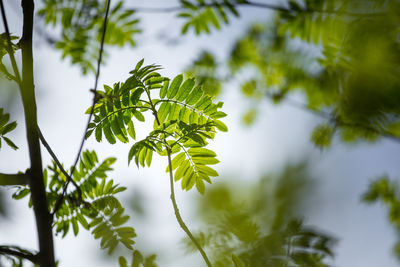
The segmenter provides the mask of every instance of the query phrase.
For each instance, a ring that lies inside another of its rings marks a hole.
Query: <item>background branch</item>
[[[289,13],[303,12],[312,13],[337,14],[352,16],[369,16],[373,15],[376,16],[384,15],[384,13],[375,13],[371,14],[367,13],[356,13],[343,11],[333,10],[316,10],[306,9],[296,10],[289,7],[285,7],[280,5],[276,5],[267,3],[263,3],[250,1],[244,1],[241,3],[230,3],[228,4],[224,2],[215,3],[197,4],[193,4],[196,8],[215,7],[221,7],[221,6],[225,7],[230,6],[245,7],[249,7],[260,8]],[[165,7],[139,7],[130,9],[136,12],[149,13],[163,13],[178,12],[187,9],[182,5],[177,6]]]
[[[377,129],[371,126],[365,125],[358,123],[347,122],[343,121],[332,113],[321,110],[316,110],[309,107],[305,104],[290,98],[283,98],[283,102],[291,106],[311,113],[317,116],[328,120],[332,123],[336,125],[344,128],[348,127],[349,128],[356,128],[377,134],[396,142],[400,144],[400,138],[389,131],[384,129]],[[274,101],[275,95],[267,93],[266,96]]]
[[[28,176],[25,174],[8,174],[0,173],[0,186],[22,185],[27,185],[28,183]]]
[[[34,253],[30,252],[27,250],[14,246],[0,246],[0,255],[4,255],[13,256],[18,258],[22,258],[30,261],[35,264],[39,263],[38,262],[38,259],[37,254],[32,254]]]

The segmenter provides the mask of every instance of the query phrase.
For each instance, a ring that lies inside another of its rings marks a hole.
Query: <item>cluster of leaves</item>
[[[204,181],[211,183],[210,177],[218,176],[217,172],[208,166],[219,162],[215,153],[204,147],[208,144],[207,139],[213,139],[215,134],[216,130],[227,131],[227,127],[219,119],[225,117],[225,113],[218,110],[223,106],[223,102],[213,103],[212,97],[205,94],[201,86],[195,84],[195,80],[191,78],[184,80],[183,75],[178,75],[172,81],[156,72],[161,68],[156,65],[143,66],[142,59],[131,72],[131,76],[123,83],[115,83],[113,87],[105,86],[105,91],[98,91],[98,101],[94,108],[90,107],[86,113],[94,112],[94,120],[90,125],[86,136],[88,137],[94,132],[97,141],[102,141],[103,133],[109,143],[114,144],[118,140],[125,143],[129,141],[129,137],[136,140],[134,120],[144,121],[146,112],[150,110],[154,118],[153,124],[154,130],[150,132],[146,138],[137,142],[131,147],[128,157],[129,162],[134,159],[137,166],[150,166],[154,151],[163,156],[171,155],[180,152],[172,160],[172,170],[176,169],[175,176],[176,181],[182,179],[182,189],[190,190],[195,184],[200,194],[205,191]],[[156,97],[160,97],[152,99],[152,95]]]
[[[155,262],[156,256],[155,254],[145,257],[137,250],[135,250],[132,254],[132,262],[130,265],[130,266],[135,267],[143,266],[144,267],[155,267],[157,266]],[[128,267],[128,263],[125,257],[120,257],[119,260],[119,266],[122,267]]]
[[[236,6],[240,4],[244,4],[248,1],[244,0],[195,0],[191,1],[185,0],[180,0],[181,5],[183,10],[178,16],[187,20],[187,22],[183,25],[182,30],[182,34],[186,34],[191,27],[197,35],[204,33],[210,34],[210,27],[213,27],[217,29],[221,29],[221,22],[226,24],[230,23],[228,17],[231,14],[237,17],[239,16]]]
[[[2,140],[4,140],[6,144],[15,150],[19,148],[9,139],[9,138],[5,136],[7,134],[16,128],[17,124],[17,122],[15,121],[8,123],[10,118],[10,115],[7,113],[2,113],[4,112],[3,108],[0,108],[0,149],[2,145]]]
[[[386,176],[384,176],[376,180],[371,183],[367,192],[363,195],[362,200],[367,203],[374,203],[380,201],[389,209],[389,215],[388,213],[389,220],[395,228],[399,237],[400,233],[400,188],[398,182],[392,181]],[[394,253],[400,260],[400,237],[394,247]]]
[[[304,164],[289,166],[279,177],[267,177],[252,186],[248,183],[235,186],[231,184],[221,184],[207,192],[203,198],[199,200],[198,216],[207,224],[207,231],[200,232],[195,236],[199,241],[210,253],[215,266],[231,266],[233,260],[234,266],[326,266],[325,259],[333,256],[332,249],[334,242],[333,238],[315,229],[303,225],[296,213],[301,206],[302,199],[305,195],[306,169]],[[185,244],[189,251],[194,251],[195,247],[186,239]]]
[[[220,78],[217,73],[218,69],[218,63],[210,52],[204,50],[197,59],[193,61],[193,63],[185,70],[185,74],[190,77],[195,77],[199,85],[201,85],[205,93],[212,96],[216,96],[220,93],[222,85]]]
[[[62,58],[69,57],[72,63],[80,66],[84,75],[89,71],[95,72],[94,64],[97,60],[99,52],[99,45],[102,35],[104,16],[106,9],[107,1],[87,0],[82,1],[70,0],[65,1],[49,0],[44,0],[44,5],[38,12],[39,16],[44,18],[45,23],[55,26],[61,26],[61,36],[60,40],[56,41],[56,48],[62,51]],[[119,1],[110,9],[109,18],[107,24],[107,30],[104,43],[108,45],[121,47],[127,44],[134,46],[133,35],[140,32],[137,26],[139,20],[134,17],[134,11],[123,7],[123,1]]]
[[[325,0],[321,1],[317,0],[300,1],[294,0],[288,1],[290,12],[283,12],[279,14],[281,24],[279,30],[282,32],[290,32],[290,37],[293,38],[299,37],[307,42],[312,42],[316,44],[322,43],[323,47],[341,39],[345,28],[345,22],[342,15],[348,15],[348,14],[354,6],[354,1],[334,0]],[[365,4],[360,7],[364,8]]]
[[[398,65],[399,45],[397,30],[400,6],[398,1],[350,1],[332,0],[312,1],[290,1],[287,9],[278,12],[274,21],[268,26],[261,24],[255,24],[235,43],[227,60],[227,64],[233,77],[239,79],[243,94],[250,98],[252,102],[251,108],[245,116],[247,123],[254,121],[257,113],[257,104],[261,99],[268,97],[275,103],[279,103],[283,100],[301,108],[310,110],[329,120],[315,129],[311,138],[317,146],[328,147],[335,133],[339,133],[343,141],[352,142],[361,139],[373,141],[383,136],[400,139],[400,111],[398,103],[400,78]],[[303,103],[292,101],[288,95],[299,91],[305,94],[307,102]],[[210,82],[216,79],[215,75],[209,75]]]
[[[75,237],[79,232],[80,225],[86,230],[90,230],[95,239],[101,239],[101,249],[107,249],[110,254],[119,243],[132,250],[133,239],[136,235],[133,228],[125,225],[130,216],[124,215],[124,209],[119,201],[114,195],[127,189],[120,186],[107,177],[107,172],[112,170],[111,165],[117,160],[114,158],[108,158],[101,162],[98,159],[97,154],[93,151],[84,151],[79,164],[79,168],[74,171],[72,175],[72,179],[79,188],[66,193],[64,197],[60,198],[63,193],[64,186],[68,179],[55,163],[45,169],[44,174],[49,210],[53,211],[59,205],[56,211],[53,226],[57,234],[60,233],[64,238],[72,227]],[[14,199],[21,199],[30,194],[30,189],[26,186],[20,186],[13,196]],[[29,205],[32,205],[30,200]]]
[[[357,1],[325,0],[327,1],[307,1],[304,8],[297,7],[293,13],[281,13],[277,23],[279,30],[282,34],[288,34],[292,37],[298,37],[308,43],[322,45],[322,56],[317,59],[321,66],[328,72],[336,75],[341,84],[340,96],[334,104],[335,111],[340,121],[346,124],[359,125],[365,128],[371,127],[380,130],[390,130],[394,127],[398,127],[399,121],[390,117],[400,115],[399,105],[393,100],[399,97],[398,87],[400,83],[398,65],[399,45],[397,24],[399,20],[398,13],[400,9],[399,1],[364,1],[362,5]],[[350,139],[354,138],[350,132],[344,139]],[[319,12],[307,12],[307,10],[316,10]],[[400,135],[395,130],[394,135]],[[375,55],[370,57],[364,55]],[[382,28],[385,32],[383,35]]]
[[[14,54],[16,50],[20,49],[19,48],[19,45],[13,43],[13,40],[17,40],[18,38],[19,37],[10,35],[11,44],[11,48],[10,50],[10,45],[8,42],[7,33],[1,33],[0,36],[0,73],[4,74],[8,80],[15,80],[15,78],[7,69],[3,62],[3,57],[8,54],[10,53]]]

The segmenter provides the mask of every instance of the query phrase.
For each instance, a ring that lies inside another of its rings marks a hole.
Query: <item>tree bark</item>
[[[29,175],[29,185],[31,190],[31,194],[36,223],[39,245],[39,265],[42,267],[55,267],[53,237],[51,223],[51,218],[48,207],[45,190],[42,167],[42,162],[37,123],[37,112],[34,85],[32,42],[34,15],[34,0],[22,0],[23,18],[23,34],[21,39],[22,61],[22,82],[21,93],[25,117],[26,131],[29,149],[30,163],[30,169],[27,174]]]

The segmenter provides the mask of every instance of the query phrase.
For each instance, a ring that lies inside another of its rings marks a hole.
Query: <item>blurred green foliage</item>
[[[383,202],[381,203],[389,209],[388,218],[391,224],[395,227],[397,234],[397,241],[395,245],[393,250],[398,259],[400,259],[400,187],[398,181],[390,180],[388,176],[384,176],[370,183],[369,188],[366,193],[362,196],[362,200],[367,203]]]
[[[289,165],[278,175],[268,175],[256,182],[220,183],[208,191],[198,202],[197,215],[206,226],[206,230],[197,233],[196,237],[209,252],[215,266],[232,266],[232,260],[235,266],[326,266],[325,259],[333,256],[332,250],[335,240],[330,236],[312,227],[306,226],[302,223],[301,217],[303,201],[308,191],[310,184],[309,174],[307,170],[307,165],[305,163],[296,165]],[[188,240],[184,240],[185,245],[189,251],[194,251],[194,247]]]
[[[181,8],[182,6],[183,11],[178,14],[178,16],[188,21],[183,25],[182,30],[181,29],[182,34],[186,34],[191,27],[197,36],[203,33],[211,33],[210,27],[211,28],[221,29],[221,23],[225,24],[229,24],[229,15],[232,15],[238,17],[239,13],[237,9],[237,5],[243,4],[248,1],[242,0],[224,0],[220,1],[212,0],[180,0]]]
[[[251,117],[254,117],[255,104],[265,97],[269,98],[275,103],[280,103],[286,99],[290,100],[291,96],[300,91],[306,101],[301,106],[327,119],[325,123],[314,130],[312,139],[317,146],[326,147],[330,145],[332,137],[338,132],[344,142],[353,142],[361,139],[373,141],[381,137],[387,137],[400,141],[400,72],[399,65],[400,59],[399,30],[398,26],[400,19],[400,3],[395,0],[382,1],[367,0],[363,1],[353,0],[310,0],[308,1],[289,1],[287,9],[277,13],[273,21],[255,24],[234,44],[225,64],[230,70],[228,77],[219,77],[220,81],[236,79],[242,84],[242,93],[253,100]],[[212,57],[212,53],[203,53],[196,62]],[[248,115],[244,117],[247,123],[252,122]],[[216,76],[210,75],[210,81],[216,80]],[[194,63],[193,68],[198,64]]]
[[[101,42],[103,23],[103,14],[105,13],[107,1],[89,0],[65,0],[61,1],[57,0],[43,0],[44,6],[38,11],[38,15],[43,18],[46,25],[50,25],[61,29],[61,38],[55,41],[55,47],[62,51],[62,58],[71,58],[71,63],[79,65],[84,75],[89,71],[94,73],[100,48],[99,43]],[[126,45],[135,46],[134,35],[140,32],[137,26],[139,20],[134,17],[134,11],[125,8],[122,1],[113,2],[113,5],[110,11],[104,43],[105,45],[122,47]]]
[[[141,266],[146,267],[155,267],[157,266],[155,262],[156,258],[156,255],[153,254],[149,256],[145,257],[137,250],[135,250],[132,254],[132,261],[130,265],[128,265],[128,262],[125,257],[119,257],[119,266],[122,267],[129,267],[127,266],[137,267]]]
[[[185,71],[185,75],[189,77],[196,77],[198,84],[202,86],[203,89],[206,94],[211,96],[215,96],[219,94],[221,89],[222,83],[219,78],[217,71],[218,71],[218,63],[212,54],[206,51],[203,51],[198,58],[193,61],[192,65],[188,67]]]

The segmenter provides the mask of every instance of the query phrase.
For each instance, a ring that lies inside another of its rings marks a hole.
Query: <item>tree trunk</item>
[[[42,167],[42,161],[40,147],[39,137],[37,129],[37,112],[34,88],[33,69],[32,38],[34,17],[34,4],[33,0],[22,0],[23,18],[23,33],[21,41],[22,57],[22,83],[21,92],[24,110],[27,138],[28,142],[30,159],[29,182],[38,235],[39,247],[39,265],[42,267],[55,267],[53,237],[51,223],[51,218],[48,207],[45,190]]]

